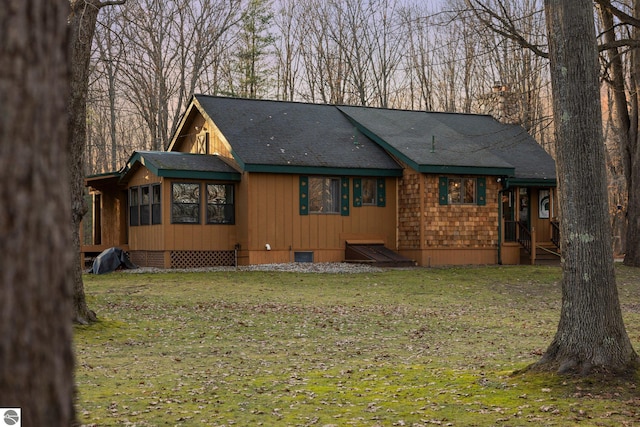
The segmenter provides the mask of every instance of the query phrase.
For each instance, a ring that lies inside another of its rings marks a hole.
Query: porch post
[[[536,231],[535,227],[531,227],[531,265],[535,265],[537,249],[536,240]]]

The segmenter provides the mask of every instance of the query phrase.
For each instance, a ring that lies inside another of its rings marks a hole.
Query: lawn
[[[559,267],[498,267],[392,270],[374,273],[340,274],[235,271],[184,273],[133,274],[121,272],[84,278],[88,300],[101,319],[96,325],[75,327],[78,397],[77,410],[82,423],[89,426],[488,426],[500,425],[601,426],[640,425],[640,392],[633,381],[623,381],[604,387],[596,382],[551,376],[513,373],[538,359],[555,334],[560,310]],[[627,329],[636,349],[640,349],[640,270],[617,266],[618,285]]]

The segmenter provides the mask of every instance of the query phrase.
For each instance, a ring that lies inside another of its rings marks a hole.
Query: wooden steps
[[[551,242],[542,242],[536,245],[536,253],[534,265],[547,265],[560,266],[561,262],[560,250]],[[520,251],[520,264],[524,265],[531,264],[531,255],[523,246]]]
[[[374,266],[385,267],[412,267],[416,265],[416,262],[401,255],[379,243],[363,244],[355,244],[347,242],[345,252],[345,262],[351,262],[366,263]]]

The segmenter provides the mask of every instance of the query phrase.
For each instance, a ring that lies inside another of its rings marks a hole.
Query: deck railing
[[[529,254],[532,254],[532,235],[530,231],[527,227],[525,223],[521,222],[517,222],[516,224],[518,231],[518,237],[517,241],[522,245]]]

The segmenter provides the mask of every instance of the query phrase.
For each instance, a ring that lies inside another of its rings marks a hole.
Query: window
[[[361,180],[362,186],[362,205],[377,205],[377,180],[372,178],[364,178]]]
[[[235,220],[234,215],[234,188],[232,184],[206,184],[207,194],[207,224],[234,224]]]
[[[200,209],[200,184],[196,183],[172,183],[172,198],[171,203],[172,209],[171,213],[172,223],[199,223],[200,219],[199,215]]]
[[[385,178],[353,178],[353,207],[371,206],[384,207],[386,204],[386,183]]]
[[[478,205],[486,205],[486,177],[471,178],[465,177],[439,177],[439,188],[438,192],[440,205],[446,205],[450,204],[455,205],[473,204]]]
[[[448,190],[449,204],[475,204],[476,188],[476,181],[472,178],[450,178],[448,184],[449,185]]]
[[[129,188],[129,224],[132,226],[156,224],[161,224],[160,208],[160,200],[161,188],[160,184],[152,184],[154,185],[140,186]]]
[[[129,189],[129,222],[130,226],[135,226],[139,225],[139,187],[134,187]]]
[[[141,186],[140,189],[140,204],[139,211],[140,225],[150,225],[150,219],[150,187],[148,186]]]
[[[309,177],[309,213],[316,213],[328,214],[332,213],[340,213],[340,178],[316,177]]]
[[[161,224],[161,188],[160,184],[152,185],[152,191],[151,210],[152,224]]]

